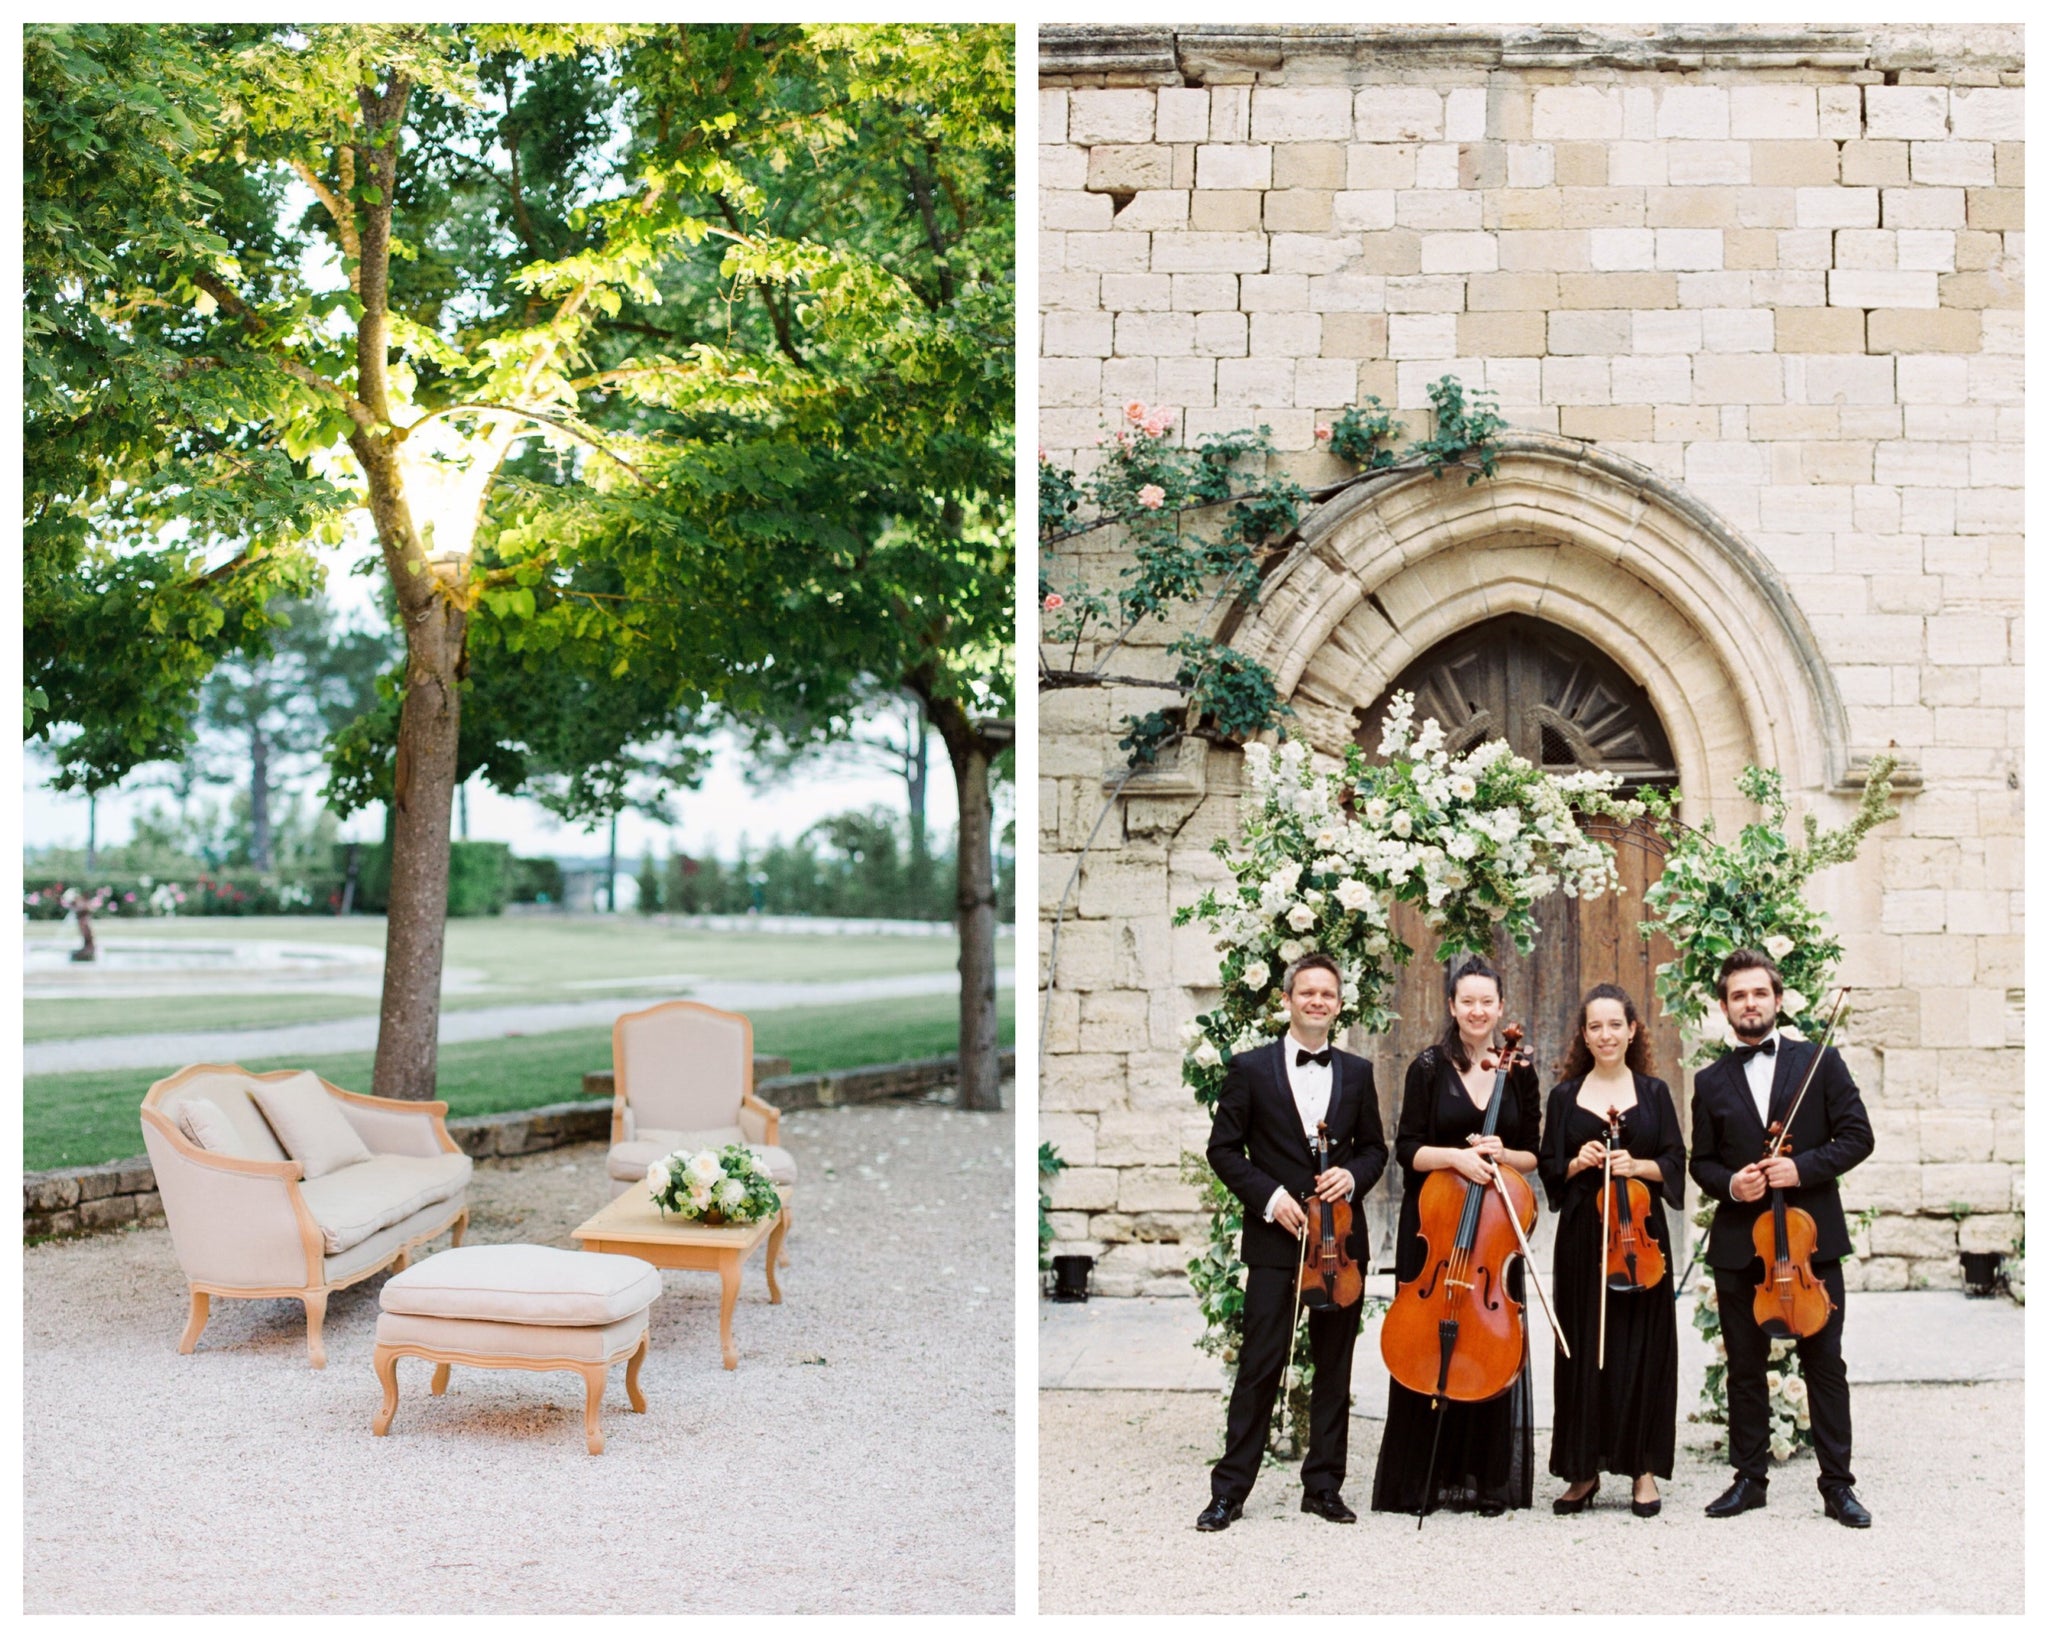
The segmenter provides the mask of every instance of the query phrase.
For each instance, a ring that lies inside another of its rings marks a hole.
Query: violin
[[[1836,1306],[1812,1267],[1818,1228],[1809,1212],[1786,1205],[1782,1188],[1772,1188],[1770,1213],[1758,1215],[1752,1226],[1753,1245],[1765,1268],[1753,1298],[1753,1317],[1765,1336],[1774,1339],[1803,1338],[1817,1334],[1827,1323]],[[1790,1127],[1814,1078],[1848,993],[1846,985],[1839,994],[1827,1025],[1785,1118],[1771,1123],[1764,1159],[1778,1158],[1790,1152]]]
[[[1536,1201],[1528,1182],[1511,1168],[1495,1166],[1491,1183],[1476,1183],[1449,1169],[1433,1171],[1423,1180],[1418,1197],[1418,1229],[1427,1246],[1423,1266],[1414,1279],[1401,1283],[1382,1325],[1381,1353],[1395,1381],[1438,1404],[1445,1399],[1476,1403],[1507,1390],[1521,1369],[1526,1347],[1522,1304],[1511,1296],[1506,1285],[1507,1265],[1519,1255],[1533,1280],[1535,1272],[1526,1237],[1536,1218]],[[1481,1129],[1484,1136],[1496,1133],[1509,1069],[1530,1059],[1518,1049],[1524,1030],[1513,1024],[1502,1031],[1505,1046],[1492,1063],[1496,1077]],[[1536,1288],[1549,1310],[1539,1279]]]
[[[1610,1105],[1607,1116],[1607,1131],[1600,1198],[1603,1225],[1602,1250],[1603,1278],[1597,1365],[1603,1369],[1607,1293],[1640,1291],[1655,1286],[1665,1278],[1667,1267],[1661,1247],[1640,1225],[1647,1224],[1653,1204],[1648,1186],[1637,1178],[1622,1179],[1618,1188],[1612,1175],[1612,1155],[1622,1148],[1619,1111]]]
[[[1353,1223],[1353,1206],[1348,1200],[1326,1201],[1312,1191],[1305,1203],[1307,1210],[1306,1240],[1298,1293],[1300,1305],[1310,1309],[1346,1308],[1358,1303],[1363,1295],[1363,1273],[1349,1249]],[[1329,1169],[1327,1124],[1317,1123],[1316,1172],[1318,1178]]]

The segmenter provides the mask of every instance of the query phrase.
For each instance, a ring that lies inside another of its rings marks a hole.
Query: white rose
[[[1306,904],[1298,903],[1286,913],[1286,922],[1297,932],[1306,932],[1313,928],[1317,920],[1316,911]]]
[[[1298,939],[1288,939],[1281,942],[1276,953],[1283,965],[1290,965],[1308,952],[1308,946]]]
[[[1410,815],[1403,809],[1395,813],[1392,817],[1389,828],[1398,836],[1406,839],[1412,831],[1412,821]]]
[[[735,1179],[728,1178],[713,1191],[718,1204],[723,1208],[729,1209],[739,1206],[746,1199],[746,1189],[744,1184]]]
[[[724,1174],[717,1154],[709,1149],[695,1153],[685,1167],[686,1174],[693,1182],[707,1185],[716,1181]]]
[[[1445,851],[1452,857],[1460,859],[1469,859],[1475,856],[1478,849],[1477,839],[1468,831],[1461,830],[1453,834],[1445,846]]]
[[[1451,792],[1461,800],[1471,800],[1476,794],[1476,782],[1468,777],[1460,776],[1451,781]]]
[[[709,1208],[711,1201],[711,1193],[709,1188],[700,1184],[692,1186],[689,1192],[689,1200],[692,1208],[701,1211]]]
[[[1203,1067],[1214,1067],[1221,1062],[1220,1054],[1212,1042],[1205,1038],[1195,1047],[1192,1056],[1195,1063]]]
[[[1373,798],[1367,802],[1365,810],[1367,818],[1372,821],[1377,822],[1385,819],[1388,809],[1388,803],[1383,798]]]
[[[1787,988],[1783,993],[1778,1009],[1783,1016],[1794,1017],[1802,1015],[1809,1010],[1810,1003],[1804,995],[1795,989]]]
[[[649,1166],[646,1176],[646,1181],[650,1189],[658,1193],[664,1190],[668,1184],[669,1176],[666,1165],[660,1161]]]
[[[1795,941],[1784,934],[1772,934],[1763,941],[1764,948],[1774,961],[1782,962],[1796,946]]]
[[[1264,989],[1270,976],[1270,970],[1266,961],[1260,960],[1247,964],[1243,970],[1242,981],[1246,986],[1255,991]]]
[[[1372,900],[1373,894],[1367,885],[1353,878],[1347,878],[1339,883],[1335,891],[1338,902],[1347,911],[1356,912],[1362,910]]]

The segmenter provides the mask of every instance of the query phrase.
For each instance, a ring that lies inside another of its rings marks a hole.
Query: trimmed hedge
[[[498,916],[513,896],[514,864],[509,843],[453,840],[449,847],[448,916]],[[388,908],[390,877],[390,852],[389,843],[361,844],[354,908],[367,913],[384,913]],[[336,871],[346,871],[347,844],[336,844]]]

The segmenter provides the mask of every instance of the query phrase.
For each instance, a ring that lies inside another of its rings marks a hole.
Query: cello
[[[1770,1213],[1759,1213],[1752,1225],[1753,1244],[1765,1267],[1753,1299],[1753,1316],[1764,1336],[1776,1340],[1811,1337],[1824,1328],[1836,1305],[1811,1266],[1819,1232],[1812,1216],[1801,1208],[1786,1206],[1783,1189],[1773,1187]],[[1778,1158],[1790,1152],[1790,1127],[1819,1067],[1848,992],[1846,985],[1839,994],[1827,1026],[1784,1119],[1771,1123],[1764,1159]]]
[[[1520,1257],[1567,1359],[1570,1350],[1552,1312],[1529,1250],[1527,1231],[1536,1222],[1536,1202],[1528,1181],[1512,1169],[1494,1165],[1489,1183],[1473,1182],[1448,1169],[1430,1172],[1418,1195],[1418,1231],[1427,1246],[1423,1266],[1414,1279],[1401,1283],[1382,1325],[1381,1352],[1393,1379],[1416,1394],[1427,1395],[1438,1412],[1436,1440],[1441,1438],[1444,1401],[1479,1402],[1504,1393],[1520,1371],[1527,1350],[1522,1307],[1505,1285],[1509,1263]],[[1481,1126],[1482,1136],[1496,1133],[1510,1068],[1529,1059],[1517,1051],[1524,1030],[1513,1024],[1503,1030],[1503,1049],[1481,1067],[1495,1069],[1494,1085]],[[1427,1513],[1437,1452],[1434,1439],[1417,1527]]]

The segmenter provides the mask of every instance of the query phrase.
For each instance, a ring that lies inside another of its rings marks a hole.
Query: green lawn
[[[443,1010],[598,998],[613,993],[660,999],[676,992],[676,975],[712,976],[729,980],[824,981],[952,970],[958,959],[953,938],[714,932],[669,926],[636,917],[602,918],[505,917],[457,919],[447,925],[446,966],[474,974],[474,986],[444,993]],[[27,1041],[198,1028],[239,1028],[377,1015],[375,997],[266,993],[237,995],[226,979],[220,994],[202,1000],[184,997],[25,1000],[24,1033]],[[135,920],[99,923],[101,944],[158,940],[202,943],[259,940],[382,948],[383,918],[255,917]],[[26,934],[28,943],[74,947],[75,931],[62,923],[32,923]],[[1014,961],[1014,940],[1006,935],[998,942],[999,961]]]
[[[757,1051],[791,1058],[793,1073],[810,1073],[950,1053],[957,1044],[957,1000],[944,995],[883,1000],[846,1006],[766,1011],[753,1015]],[[444,1046],[440,1051],[438,1095],[448,1101],[453,1117],[524,1108],[580,1097],[583,1073],[610,1067],[610,1030],[589,1029]],[[24,1082],[23,1167],[29,1170],[96,1163],[142,1152],[138,1106],[149,1085],[181,1066],[168,1065],[156,1070],[99,1071],[30,1077]],[[373,1055],[362,1052],[301,1059],[250,1060],[248,1069],[310,1068],[344,1089],[369,1090]],[[999,993],[1004,1043],[1014,1042],[1014,995]]]

